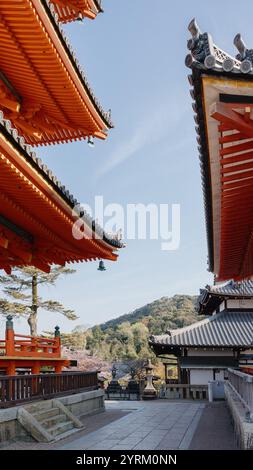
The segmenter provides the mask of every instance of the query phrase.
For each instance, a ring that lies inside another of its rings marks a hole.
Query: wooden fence
[[[11,376],[0,376],[0,408],[4,408],[16,405],[25,402],[41,399],[52,398],[58,396],[68,395],[79,392],[98,389],[98,384],[97,371],[92,372],[69,372],[58,374],[21,375]]]

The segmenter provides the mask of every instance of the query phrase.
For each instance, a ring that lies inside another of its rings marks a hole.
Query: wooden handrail
[[[50,398],[58,396],[67,395],[79,392],[98,389],[98,384],[97,371],[92,371],[90,372],[67,372],[59,374],[20,375],[16,376],[0,376],[0,408],[9,407],[21,403],[41,399]]]
[[[36,337],[24,335],[21,335],[14,333],[15,338],[19,337],[20,338],[28,338],[30,340],[35,341],[33,340],[40,341],[51,342],[55,342],[56,340],[56,338],[52,338]]]
[[[13,330],[13,328],[6,328],[6,336],[5,340],[0,340],[0,347],[5,350],[5,357],[30,357],[41,358],[45,357],[60,358],[61,354],[61,344],[60,335],[53,338],[35,337],[30,336],[26,335],[16,334]]]

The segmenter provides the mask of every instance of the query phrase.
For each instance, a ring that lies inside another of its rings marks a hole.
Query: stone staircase
[[[41,401],[33,404],[25,405],[19,408],[17,418],[20,423],[31,436],[38,442],[50,442],[62,439],[83,428],[82,422],[75,416],[57,399],[53,399],[51,400]]]

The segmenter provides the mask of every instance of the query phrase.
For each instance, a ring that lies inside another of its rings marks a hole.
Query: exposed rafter
[[[239,34],[235,38],[234,43],[240,53],[234,58],[226,53],[214,44],[211,37],[208,33],[202,33],[194,19],[189,26],[192,37],[188,42],[188,47],[191,52],[186,59],[186,63],[192,70],[189,80],[192,86],[191,95],[193,97],[198,147],[200,155],[200,163],[203,182],[209,257],[209,270],[215,274],[217,280],[221,281],[231,279],[239,280],[251,278],[253,274],[253,163],[253,50],[247,48]]]
[[[106,139],[108,130],[113,126],[110,116],[110,112],[104,112],[101,106],[94,95],[67,39],[59,24],[53,5],[43,0],[14,0],[10,2],[0,2],[0,106],[3,110],[5,117],[11,121],[30,145],[40,145],[84,139],[91,136],[102,139]]]

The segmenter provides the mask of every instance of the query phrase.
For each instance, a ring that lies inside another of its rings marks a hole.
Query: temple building
[[[99,260],[99,271],[105,271],[103,260],[117,261],[117,250],[123,247],[119,234],[107,234],[91,217],[58,179],[37,156],[33,147],[83,140],[94,146],[94,138],[105,139],[112,126],[110,111],[105,112],[97,100],[61,27],[61,23],[89,18],[94,19],[102,10],[99,0],[0,0],[0,216],[0,269],[11,275],[13,267],[32,266],[49,274],[52,265]],[[0,408],[10,407],[36,401],[36,406],[18,410],[17,422],[37,441],[50,442],[82,427],[82,423],[73,414],[91,413],[104,410],[103,393],[99,388],[97,371],[64,371],[66,367],[77,366],[77,362],[62,356],[60,330],[56,325],[54,337],[20,335],[15,331],[12,316],[7,315],[5,338],[0,339]],[[75,394],[76,409],[55,408],[55,397]],[[12,435],[8,423],[2,413],[0,423],[0,440],[15,437],[19,430],[15,423]],[[70,152],[70,168],[74,167],[74,154]],[[53,421],[47,419],[48,410]],[[44,409],[44,398],[48,402]],[[28,422],[24,417],[30,416]]]
[[[189,26],[192,37],[188,42],[188,47],[191,52],[186,58],[186,65],[192,70],[189,77],[196,129],[204,195],[208,244],[209,270],[214,273],[217,282],[223,282],[231,279],[240,280],[250,278],[253,274],[253,221],[252,217],[253,201],[251,192],[253,177],[253,50],[245,46],[240,34],[236,35],[234,43],[239,52],[235,58],[226,53],[213,43],[211,36],[207,33],[202,33],[194,19]]]
[[[84,13],[84,5],[99,5],[96,1],[58,1],[50,2],[46,0],[14,0],[10,2],[0,2],[0,36],[1,40],[0,53],[0,107],[3,111],[6,119],[10,120],[21,136],[25,138],[26,142],[34,146],[51,144],[86,139],[90,142],[92,138],[106,139],[108,132],[113,126],[110,115],[110,111],[105,112],[96,98],[63,30],[57,12],[65,12],[75,19],[74,11],[78,8]]]
[[[150,345],[156,355],[167,362],[167,366],[176,364],[169,356],[177,357],[178,373],[178,384],[205,385],[211,380],[226,380],[227,369],[233,367],[240,368],[247,372],[253,373],[253,283],[251,279],[253,275],[253,206],[252,191],[253,169],[253,50],[246,47],[239,33],[233,41],[239,53],[234,58],[216,46],[208,33],[202,33],[194,18],[188,27],[192,37],[188,42],[189,53],[186,58],[186,64],[191,70],[189,77],[196,129],[202,179],[208,246],[208,270],[214,274],[215,285],[202,290],[199,302],[199,314],[206,315],[204,319],[190,326],[171,331],[164,335],[150,337]]]
[[[228,368],[239,367],[245,371],[253,372],[253,281],[249,281],[239,284],[231,282],[224,285],[208,286],[200,291],[198,313],[206,316],[203,320],[186,327],[170,331],[163,335],[150,337],[150,345],[157,356],[174,365],[174,361],[169,359],[170,355],[176,356],[178,369],[178,382],[182,384],[199,385],[205,385],[211,380],[222,380],[226,379]]]
[[[35,0],[15,0],[11,2],[0,2],[0,13],[1,17],[0,32],[1,41],[0,52],[0,164],[0,268],[9,274],[14,266],[33,266],[49,273],[51,265],[105,259],[115,261],[117,257],[117,250],[123,246],[117,236],[106,234],[87,214],[82,211],[78,202],[42,162],[33,150],[32,146],[53,144],[81,139],[86,139],[92,143],[95,137],[105,139],[112,125],[109,113],[104,112],[94,95],[79,65],[60,25],[60,21],[79,19],[77,13],[88,16],[88,11],[100,12],[100,2],[88,0],[57,1]]]
[[[9,273],[12,267],[32,265],[48,273],[52,264],[64,265],[66,261],[70,263],[100,259],[116,260],[117,256],[115,252],[123,246],[116,236],[108,235],[92,221],[90,217],[78,210],[78,202],[42,162],[19,135],[16,130],[11,128],[9,122],[0,115],[0,199],[1,203],[0,220],[0,268]]]
[[[61,22],[66,23],[77,20],[82,20],[86,18],[91,19],[95,19],[99,13],[102,13],[103,11],[101,3],[101,0],[51,0],[51,4],[53,4]]]

